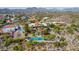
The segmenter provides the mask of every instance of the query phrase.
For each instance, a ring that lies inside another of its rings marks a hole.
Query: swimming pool
[[[34,40],[39,41],[40,40],[44,40],[44,38],[40,37],[33,37],[31,38],[30,39],[30,40]]]

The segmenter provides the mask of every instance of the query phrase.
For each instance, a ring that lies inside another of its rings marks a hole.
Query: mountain
[[[29,13],[42,12],[79,12],[79,8],[77,7],[55,7],[45,8],[47,7],[43,8],[32,7],[24,8],[18,8],[18,7],[14,9],[10,8],[0,8],[0,14],[4,14],[17,13]]]

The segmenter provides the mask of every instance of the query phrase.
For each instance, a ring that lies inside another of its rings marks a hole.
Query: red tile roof
[[[13,25],[8,25],[4,26],[4,28],[11,28],[15,26]]]

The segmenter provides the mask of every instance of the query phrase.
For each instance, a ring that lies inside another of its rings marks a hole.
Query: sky
[[[79,0],[0,0],[0,7],[79,7]]]

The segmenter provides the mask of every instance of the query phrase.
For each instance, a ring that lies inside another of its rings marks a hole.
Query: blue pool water
[[[40,37],[34,37],[30,38],[30,40],[44,40],[44,38]]]

